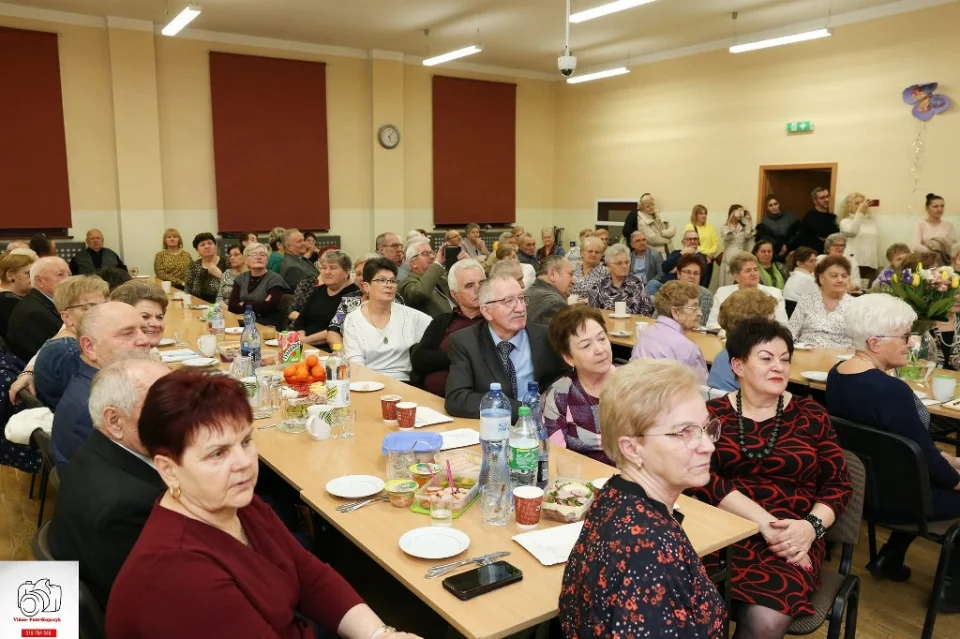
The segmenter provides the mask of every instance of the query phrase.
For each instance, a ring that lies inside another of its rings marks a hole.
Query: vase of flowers
[[[913,308],[918,317],[912,327],[910,341],[911,351],[908,365],[897,369],[898,377],[926,381],[936,366],[938,350],[937,339],[934,334],[936,323],[948,321],[960,294],[960,276],[949,266],[926,269],[920,263],[915,270],[907,269],[889,276],[881,274],[880,280],[880,291],[899,297]]]

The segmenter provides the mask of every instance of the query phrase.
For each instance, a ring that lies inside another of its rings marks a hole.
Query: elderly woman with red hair
[[[107,611],[107,636],[118,637],[198,639],[204,637],[275,637],[287,639],[311,639],[316,636],[307,618],[331,634],[351,639],[409,639],[414,637],[385,625],[341,576],[302,547],[254,491],[258,476],[258,456],[252,433],[252,414],[243,386],[229,377],[192,371],[177,371],[156,381],[146,396],[139,423],[139,437],[168,490],[159,499],[115,582]]]

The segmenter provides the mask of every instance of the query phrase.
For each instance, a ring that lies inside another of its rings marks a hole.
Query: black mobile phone
[[[486,566],[481,566],[473,570],[455,575],[444,579],[442,583],[445,588],[460,599],[465,601],[509,584],[522,580],[522,571],[506,561],[498,561]]]
[[[458,246],[449,246],[445,248],[444,263],[448,268],[457,262],[460,253],[463,249]]]

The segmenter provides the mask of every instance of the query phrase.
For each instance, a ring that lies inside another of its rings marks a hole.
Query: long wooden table
[[[444,590],[440,580],[428,580],[423,576],[429,566],[443,562],[415,559],[402,552],[397,542],[402,534],[414,528],[430,525],[430,517],[391,507],[388,503],[376,504],[345,515],[334,509],[344,501],[327,494],[325,484],[331,479],[348,474],[368,474],[386,477],[385,458],[380,455],[383,436],[395,428],[382,423],[379,395],[391,392],[444,413],[443,399],[360,366],[352,366],[352,381],[382,381],[386,388],[374,393],[351,393],[351,406],[358,411],[354,438],[316,441],[307,433],[288,434],[273,428],[253,429],[260,459],[299,491],[304,501],[465,636],[479,638],[500,638],[556,617],[563,565],[546,567],[510,538],[520,532],[513,523],[500,527],[484,525],[476,503],[453,525],[469,535],[472,544],[462,556],[474,556],[500,550],[510,550],[508,560],[524,572],[524,581],[463,603]],[[725,548],[758,532],[756,524],[682,495],[678,503],[685,516],[683,526],[700,556]],[[613,476],[615,468],[555,446],[551,451],[551,477],[566,476],[588,480]],[[197,311],[181,309],[173,302],[166,316],[168,336],[177,331],[192,348],[205,329]],[[423,429],[434,433],[463,427],[478,428],[478,420],[457,418],[453,422]],[[257,427],[277,422],[278,416],[256,422]],[[541,529],[559,524],[543,520]],[[228,326],[237,317],[228,314]],[[266,347],[263,354],[273,354]]]

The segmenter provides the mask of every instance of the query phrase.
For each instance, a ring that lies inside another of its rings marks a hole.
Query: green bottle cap
[[[520,417],[527,416],[531,415],[530,414],[530,408],[525,406],[519,408],[518,413]]]

